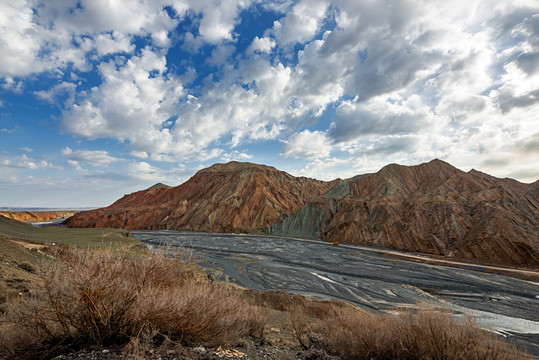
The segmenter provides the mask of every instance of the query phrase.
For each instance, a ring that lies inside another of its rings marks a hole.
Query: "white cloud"
[[[302,168],[289,170],[289,173],[295,176],[302,176],[319,179],[320,180],[330,181],[339,177],[345,179],[357,175],[357,169],[350,165],[357,165],[357,161],[355,162],[349,161],[345,159],[333,158],[325,158],[323,159],[317,158],[308,163],[307,165]]]
[[[343,101],[336,110],[335,120],[331,125],[330,135],[337,143],[357,140],[374,135],[387,134],[387,135],[413,133],[421,131],[427,131],[432,120],[432,116],[428,107],[421,103],[421,99],[417,96],[411,96],[409,99],[397,101],[380,97],[373,98],[366,102],[359,102],[357,99],[353,101]]]
[[[235,26],[239,21],[239,15],[241,10],[250,7],[251,1],[247,0],[226,0],[222,1],[212,0],[207,0],[203,1],[195,0],[189,3],[191,9],[202,14],[198,30],[201,37],[207,42],[216,44],[226,40],[233,40],[233,30]]]
[[[47,90],[35,91],[34,94],[37,98],[47,102],[51,104],[55,104],[61,96],[68,96],[65,100],[65,106],[71,106],[74,102],[77,85],[73,83],[63,82],[58,84]]]
[[[62,154],[66,159],[67,162],[78,169],[82,169],[82,165],[90,165],[95,167],[99,167],[108,166],[112,164],[123,160],[123,159],[110,156],[107,151],[100,150],[96,151],[82,150],[78,150],[74,151],[68,147],[67,147],[62,150]]]
[[[253,156],[247,153],[238,151],[237,152],[236,150],[229,153],[222,155],[220,159],[224,162],[237,161],[245,161],[249,160],[253,158]]]
[[[51,70],[60,80],[48,89],[33,92],[40,99],[63,108],[60,127],[66,132],[86,139],[111,138],[124,143],[133,156],[146,161],[132,166],[153,179],[160,176],[153,161],[167,163],[221,159],[248,159],[251,143],[288,136],[281,153],[286,157],[313,159],[304,173],[374,169],[389,162],[411,163],[438,156],[460,165],[483,163],[487,170],[524,174],[522,167],[510,165],[511,158],[525,159],[528,164],[537,164],[533,131],[536,127],[539,98],[539,42],[537,9],[525,1],[401,1],[397,2],[328,0],[266,2],[234,0],[137,1],[127,7],[121,2],[83,0],[75,4],[58,0],[38,2],[8,0],[0,4],[0,53],[11,55],[0,59],[0,74],[3,90],[23,92],[27,75]],[[242,38],[239,32],[242,13],[254,4],[279,13],[271,29],[261,29],[257,37]],[[167,63],[171,45],[197,53],[193,58],[212,53],[197,64],[190,59]],[[80,72],[96,68],[102,83],[93,84]],[[331,156],[344,156],[326,167],[319,159]],[[84,163],[72,154],[67,160],[76,167]],[[190,25],[175,27],[188,17]],[[246,53],[235,53],[250,42]],[[219,67],[208,74],[208,64]],[[166,5],[172,5],[177,14],[170,12]],[[65,81],[64,72],[73,82]]]
[[[98,57],[121,52],[128,53],[134,50],[133,36],[150,34],[156,46],[169,46],[168,32],[176,26],[178,20],[170,18],[163,8],[165,3],[160,1],[139,1],[125,5],[121,1],[85,0],[76,3],[54,0],[36,3],[29,0],[14,1],[10,0],[0,3],[0,53],[11,55],[0,58],[0,77],[24,76],[49,70],[62,69],[70,65],[78,69],[87,71],[91,68],[86,55],[96,50]]]
[[[325,132],[317,131],[310,132],[308,129],[291,136],[288,140],[284,142],[283,153],[286,157],[307,158],[311,159],[314,158],[321,158],[329,156],[331,148],[330,140]]]
[[[164,169],[154,166],[147,162],[131,162],[127,169],[127,176],[132,179],[142,181],[148,184],[160,182],[173,186],[175,186],[187,180],[197,169],[188,168],[180,163],[177,167],[173,167],[169,169]]]
[[[251,52],[255,52],[270,53],[275,46],[276,46],[276,42],[272,39],[268,37],[258,38],[260,37],[256,36],[255,37],[250,45],[249,44],[248,51]]]
[[[16,93],[21,93],[23,89],[23,82],[21,81],[16,81],[13,77],[9,76],[8,76],[3,79],[4,83],[2,84],[2,88],[6,90],[12,91]]]
[[[222,45],[224,46],[219,46],[215,48],[212,52],[210,57],[206,60],[207,63],[213,65],[220,65],[224,64],[229,57],[235,52],[235,47],[230,45]]]
[[[146,181],[166,181],[166,178],[162,169],[153,166],[146,162],[134,162],[129,165],[128,170],[128,175],[135,178]]]
[[[111,61],[99,64],[99,70],[104,80],[100,87],[93,88],[87,96],[83,97],[64,112],[62,122],[65,130],[73,134],[90,138],[106,137],[129,141],[129,145],[134,151],[143,152],[168,152],[173,151],[176,144],[170,133],[168,120],[174,113],[179,100],[183,93],[183,88],[177,79],[166,74],[166,58],[144,48],[140,56],[134,56],[124,62],[118,63]]]
[[[31,170],[34,170],[47,168],[51,168],[54,166],[45,160],[39,160],[32,158],[28,157],[27,155],[23,154],[22,156],[16,157],[12,159],[3,159],[0,166],[11,168]]]
[[[97,52],[99,56],[102,56],[115,53],[131,53],[135,49],[135,45],[131,44],[130,38],[123,34],[118,35],[106,33],[97,35],[94,39]],[[166,42],[165,38],[159,39],[159,44]],[[166,32],[165,35],[166,38]]]
[[[303,0],[298,3],[288,12],[284,18],[274,22],[274,26],[273,31],[277,39],[280,46],[294,45],[296,43],[303,43],[312,40],[315,35],[319,32],[321,25],[326,13],[329,3],[328,1],[323,1]]]
[[[18,0],[9,0],[0,2],[0,53],[10,55],[0,57],[0,76],[26,75],[35,71],[41,71],[42,65],[34,62],[35,57],[41,46],[42,41],[39,37],[38,27],[33,22],[33,14],[30,1]]]

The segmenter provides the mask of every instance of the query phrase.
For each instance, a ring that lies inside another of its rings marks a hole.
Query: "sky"
[[[197,170],[219,162],[238,160],[270,165],[295,175],[327,180],[374,172],[391,163],[413,165],[439,158],[467,172],[473,168],[498,177],[509,177],[527,183],[539,180],[539,0],[467,0],[463,1],[319,0],[291,1],[225,0],[1,0],[0,5],[0,207],[105,207],[124,195],[161,182],[175,187],[190,178]]]

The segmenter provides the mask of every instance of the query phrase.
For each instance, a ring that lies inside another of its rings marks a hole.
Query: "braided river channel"
[[[406,258],[410,254],[404,253],[400,256],[393,256],[398,251],[363,246],[347,245],[334,245],[322,242],[270,236],[203,233],[153,230],[149,231],[132,231],[133,235],[152,249],[162,246],[168,247],[170,251],[188,251],[202,269],[219,281],[229,281],[244,287],[263,290],[281,290],[318,298],[329,298],[349,302],[374,311],[383,311],[398,307],[415,307],[419,302],[449,308],[457,317],[464,314],[475,317],[479,325],[516,340],[527,347],[529,352],[539,358],[539,283],[483,271],[482,267],[473,265],[456,267],[420,263]]]

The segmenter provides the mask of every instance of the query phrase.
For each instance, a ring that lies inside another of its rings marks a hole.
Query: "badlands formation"
[[[237,233],[264,233],[324,240],[332,242],[363,244],[451,257],[486,260],[506,264],[535,267],[539,266],[539,181],[532,184],[524,184],[511,179],[499,179],[475,170],[464,172],[439,159],[415,166],[388,165],[376,173],[359,175],[350,179],[326,182],[292,175],[268,166],[235,162],[214,165],[200,171],[185,183],[175,187],[157,186],[127,195],[106,208],[77,213],[65,222],[71,227],[106,227],[130,229],[161,229]]]

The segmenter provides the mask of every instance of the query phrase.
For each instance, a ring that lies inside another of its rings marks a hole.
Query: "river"
[[[419,302],[449,308],[459,317],[464,314],[474,316],[480,325],[506,336],[514,337],[525,343],[531,353],[539,356],[539,284],[502,275],[460,268],[420,263],[390,256],[381,249],[347,245],[343,246],[314,241],[307,241],[282,237],[167,231],[132,231],[133,235],[152,248],[169,245],[171,251],[187,251],[206,272],[211,273],[217,280],[230,281],[245,287],[264,290],[281,290],[321,298],[330,298],[350,302],[374,311],[383,311],[397,307],[415,307]]]

